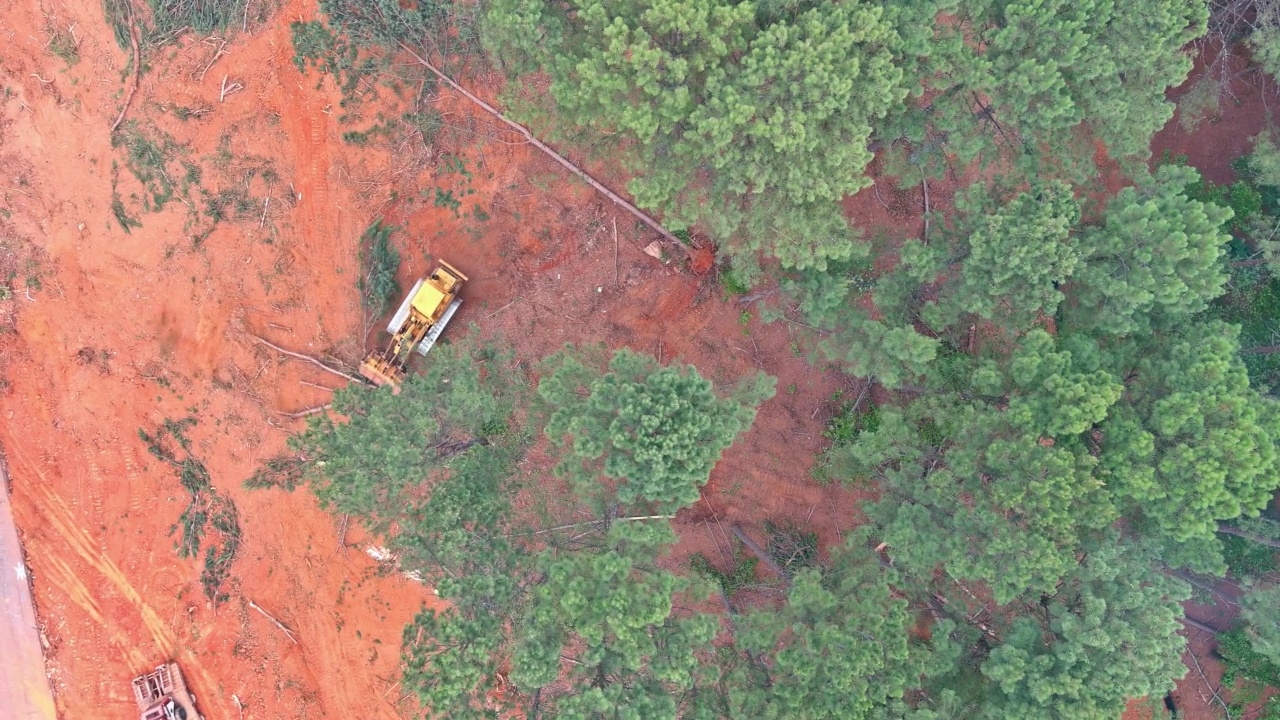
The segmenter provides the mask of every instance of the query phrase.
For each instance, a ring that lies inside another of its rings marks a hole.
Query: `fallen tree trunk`
[[[1179,618],[1184,624],[1210,633],[1214,635],[1219,635],[1222,631],[1206,624],[1185,616],[1180,618]]]
[[[774,572],[790,587],[791,575],[784,569],[762,548],[747,535],[738,523],[732,523],[731,529],[735,536],[742,542],[745,547]]]
[[[590,175],[534,136],[532,132],[523,126],[509,119],[496,109],[464,88],[403,42],[399,42],[400,47],[411,55],[422,65],[453,89],[524,137],[529,143],[547,155],[648,226],[677,248],[689,259],[690,253],[684,244],[649,215],[596,180]]]
[[[1272,538],[1252,533],[1233,527],[1222,524],[1218,524],[1217,531],[1226,534],[1241,537],[1272,548],[1280,549],[1280,541]]]
[[[344,378],[352,382],[363,384],[367,384],[364,380],[348,374],[323,363],[311,356],[291,351],[276,345],[260,337],[250,333],[250,337],[252,337],[260,343],[278,352],[287,356],[306,361],[326,371]]]
[[[254,609],[278,627],[294,644],[298,643],[296,638],[289,628],[288,628],[276,618],[267,612],[250,599],[247,604]]]
[[[109,133],[114,133],[124,121],[134,95],[140,83],[141,63],[141,55],[140,51],[137,26],[132,20],[132,11],[131,9],[130,35],[133,54],[133,77],[120,112],[111,128]]]

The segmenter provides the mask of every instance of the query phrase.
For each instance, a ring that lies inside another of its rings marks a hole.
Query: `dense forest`
[[[344,82],[409,50],[459,78],[504,77],[503,106],[548,141],[608,158],[635,202],[688,242],[716,247],[720,277],[730,289],[768,288],[800,308],[821,339],[809,359],[866,381],[840,410],[813,482],[842,482],[871,494],[843,545],[819,548],[806,527],[770,527],[766,547],[745,537],[735,568],[702,561],[674,571],[663,559],[676,541],[675,514],[697,502],[713,467],[776,389],[764,374],[715,385],[692,367],[625,350],[573,346],[536,364],[513,361],[497,339],[456,332],[397,393],[351,386],[294,441],[296,465],[261,474],[256,484],[307,485],[327,507],[360,519],[451,604],[443,613],[424,612],[404,631],[404,681],[430,718],[1118,718],[1132,699],[1160,701],[1184,673],[1183,600],[1223,575],[1244,588],[1241,618],[1220,643],[1240,681],[1275,685],[1280,678],[1280,586],[1272,582],[1280,522],[1264,514],[1280,486],[1280,315],[1280,136],[1264,130],[1228,187],[1205,181],[1179,157],[1152,157],[1150,140],[1175,114],[1166,92],[1187,80],[1196,53],[1237,54],[1260,76],[1280,70],[1280,4],[1270,0],[756,0],[321,0],[324,21],[294,24],[299,64]],[[924,231],[906,240],[874,232],[845,215],[840,201],[878,181],[923,191]],[[778,583],[772,600],[737,592],[757,573]],[[944,210],[929,205],[929,184],[960,184]],[[531,455],[552,458],[553,473],[529,472]]]

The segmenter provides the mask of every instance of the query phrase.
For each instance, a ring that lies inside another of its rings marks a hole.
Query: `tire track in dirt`
[[[23,469],[38,478],[39,482],[15,483],[14,492],[26,500],[19,507],[32,508],[39,518],[23,517],[21,524],[25,527],[50,527],[66,542],[74,553],[111,583],[125,600],[136,610],[157,648],[164,658],[180,658],[184,674],[199,696],[214,698],[216,685],[193,651],[180,643],[172,630],[145,601],[114,561],[98,550],[89,534],[81,527],[63,498],[53,488],[53,484],[26,454],[9,429],[5,428],[9,453]],[[57,558],[56,551],[40,557],[41,562],[60,565],[63,582],[59,584],[79,605],[92,614],[92,610],[78,600],[93,597],[67,562]],[[150,663],[125,641],[116,640],[128,648],[126,655],[138,670],[146,669]],[[208,716],[213,709],[205,706],[204,711]],[[98,616],[103,615],[98,607]]]
[[[301,78],[296,82],[284,82],[280,117],[294,144],[298,191],[301,197],[297,199],[298,232],[305,246],[292,250],[313,258],[307,265],[334,268],[347,266],[354,258],[354,247],[349,247],[337,215],[329,181],[330,159],[328,114],[321,110],[314,94],[307,91]],[[305,640],[300,645],[310,686],[320,689],[321,706],[328,715],[336,717],[362,706],[368,715],[393,720],[399,717],[393,706],[378,693],[363,692],[352,682],[322,685],[319,678],[341,676],[343,668],[357,667],[364,663],[335,629],[333,616],[314,605],[291,596],[295,603],[297,629]],[[313,577],[296,583],[295,587],[322,587],[326,585]],[[325,324],[321,309],[316,307],[316,330],[323,333]],[[279,42],[286,47],[291,42],[286,31]],[[315,262],[316,255],[324,259],[319,263]]]
[[[309,635],[310,639],[318,641],[318,646],[304,645],[303,650],[309,668],[314,662],[318,665],[333,663],[340,667],[358,667],[363,659],[352,655],[349,646],[337,633],[333,632],[327,627],[316,627],[314,632]],[[365,697],[363,704],[352,691],[351,685],[343,683],[341,688],[330,688],[341,696],[344,708],[358,707],[362,704],[368,709],[372,709],[368,701],[371,696],[377,698],[376,707],[382,720],[399,720],[399,715],[387,699],[374,693]],[[317,626],[330,619],[326,617],[315,618],[314,614],[309,613],[314,619],[313,625]]]
[[[293,141],[296,154],[296,167],[299,172],[297,187],[299,194],[297,209],[300,214],[302,236],[309,238],[316,237],[330,241],[308,244],[307,251],[325,248],[333,241],[335,229],[328,176],[329,166],[329,150],[327,142],[327,114],[314,107],[314,99],[307,94],[299,81],[295,84],[287,85],[282,116],[286,126],[291,126],[289,134]]]
[[[130,666],[140,668],[148,666],[149,659],[129,642],[126,634],[113,622],[107,619],[97,600],[79,578],[71,567],[50,548],[45,548],[42,540],[30,544],[38,556],[44,576],[65,593],[69,599],[84,611],[108,637],[111,642],[120,650],[121,654]]]

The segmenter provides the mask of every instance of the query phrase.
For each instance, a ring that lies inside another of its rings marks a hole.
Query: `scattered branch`
[[[320,413],[327,410],[331,407],[330,403],[318,406],[308,408],[295,412],[291,413],[283,411],[274,411],[278,414],[288,418],[294,419]]]
[[[1197,672],[1200,676],[1213,695],[1213,699],[1217,701],[1223,708],[1226,720],[1232,720],[1230,710],[1220,695],[1219,689],[1215,688],[1209,680],[1204,672],[1197,659],[1194,653],[1189,647],[1186,654],[1191,658]]]
[[[781,292],[781,289],[774,289],[762,291],[741,297],[738,301],[740,305],[745,306],[749,305],[753,302],[773,296]]]
[[[223,55],[228,54],[225,50],[227,43],[226,39],[222,39],[221,44],[211,59],[202,70],[196,78],[197,81],[202,81],[207,72],[218,59]]]
[[[281,622],[251,600],[248,600],[248,605],[254,609],[277,626],[295,644],[299,643],[292,632]]]
[[[131,101],[140,83],[141,59],[137,25],[131,21],[130,26],[130,35],[133,52],[133,77],[132,82],[125,97],[124,104],[119,114],[111,128],[110,133],[114,133],[122,123],[130,106]]]
[[[923,206],[924,238],[927,242],[927,238],[930,225],[930,200],[929,189],[927,181],[927,177],[922,177],[923,199]]]
[[[531,535],[540,535],[570,529],[595,525],[598,525],[603,521],[597,520],[592,521],[563,525],[532,532]],[[676,515],[651,515],[649,516],[638,516],[618,518],[614,518],[609,522],[622,522],[667,519],[674,519]],[[519,535],[524,533],[512,533],[504,536]]]
[[[1252,533],[1230,526],[1220,523],[1217,528],[1217,531],[1225,534],[1241,537],[1272,548],[1280,549],[1280,540],[1275,539]]]
[[[228,75],[224,75],[221,89],[219,103],[224,102],[227,96],[243,89],[243,85],[237,82],[232,82],[229,86],[227,83]]]
[[[1191,627],[1205,631],[1218,636],[1222,632],[1213,627],[1189,617],[1184,616],[1184,617],[1179,618],[1183,623]]]
[[[512,300],[512,301],[487,316],[483,319],[489,319],[497,315],[512,305],[521,298],[518,296]]]
[[[855,414],[859,411],[862,404],[870,393],[876,381],[874,378],[869,378],[859,395],[850,409],[850,412]]]
[[[249,335],[259,342],[282,354],[309,362],[326,371],[344,378],[352,382],[363,383],[363,381],[353,376],[329,366],[311,356],[287,350],[255,335]]]
[[[730,528],[734,534],[743,544],[752,553],[774,572],[789,586],[791,582],[791,575],[774,560],[770,555],[745,533],[737,522],[731,524]]]

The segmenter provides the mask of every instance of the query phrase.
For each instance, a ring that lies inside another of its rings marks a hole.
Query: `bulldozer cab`
[[[458,294],[468,278],[449,263],[440,261],[437,267],[427,276],[418,280],[410,290],[388,324],[387,331],[393,336],[384,351],[371,352],[360,365],[360,374],[376,385],[391,385],[397,393],[404,376],[409,359],[414,349],[424,357],[434,345],[443,330],[463,302]]]
[[[204,720],[196,710],[194,697],[188,690],[176,663],[167,663],[156,667],[154,671],[134,678],[132,684],[140,720]]]

